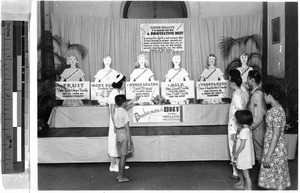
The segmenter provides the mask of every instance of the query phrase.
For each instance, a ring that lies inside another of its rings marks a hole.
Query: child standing
[[[234,187],[238,189],[252,190],[252,182],[249,173],[249,168],[250,170],[254,164],[255,166],[255,158],[253,145],[252,134],[250,127],[253,121],[253,117],[251,112],[248,110],[237,110],[234,115],[236,120],[239,125],[237,132],[235,136],[235,148],[233,148],[233,154],[232,161],[237,169],[238,169],[238,173],[240,180]]]
[[[125,95],[121,94],[122,95],[117,95],[115,98],[116,107],[114,117],[113,117],[115,125],[115,130],[117,142],[117,145],[118,155],[120,155],[119,168],[119,170],[117,180],[119,183],[131,181],[131,177],[125,177],[124,174],[125,169],[126,157],[128,154],[133,152],[133,145],[131,137],[131,134],[129,126],[129,119],[127,111],[125,109],[127,105],[126,99]]]

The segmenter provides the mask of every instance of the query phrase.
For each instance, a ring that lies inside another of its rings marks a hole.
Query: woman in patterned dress
[[[282,107],[278,101],[284,97],[284,93],[281,91],[279,86],[273,84],[271,85],[266,85],[264,88],[264,98],[267,104],[271,104],[271,108],[267,111],[266,116],[266,130],[264,142],[264,149],[261,168],[260,169],[258,184],[261,187],[269,189],[275,189],[282,190],[292,185],[290,183],[290,178],[288,165],[287,150],[286,143],[284,137],[284,130],[286,122],[286,116],[284,111]]]

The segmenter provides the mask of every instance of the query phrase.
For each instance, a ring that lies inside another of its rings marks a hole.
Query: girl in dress
[[[271,105],[271,108],[267,111],[265,121],[266,119],[266,131],[264,141],[264,148],[262,160],[258,181],[258,186],[269,189],[275,189],[282,190],[286,188],[291,186],[289,172],[287,152],[287,148],[284,136],[284,130],[286,122],[286,116],[284,110],[280,104],[279,100],[284,98],[285,95],[278,85],[273,84],[269,85],[263,85],[264,95],[264,99],[266,103]]]
[[[165,76],[165,82],[175,82],[188,81],[190,80],[188,76],[189,74],[184,68],[180,68],[179,63],[180,65],[181,59],[180,55],[177,54],[172,57],[172,60],[174,67],[168,71],[168,72]]]
[[[66,68],[60,76],[61,76],[61,82],[66,81],[85,81],[84,75],[85,76],[84,72],[79,68],[78,69],[76,65],[79,63],[77,57],[73,55],[72,55],[68,57],[67,56],[66,61],[67,65],[70,65],[70,68]],[[79,106],[83,105],[83,102],[81,100],[75,99],[70,99],[68,100],[64,100],[62,104],[62,106]]]
[[[140,54],[137,59],[138,59],[136,63],[135,64],[136,69],[134,69],[130,76],[130,82],[137,81],[137,82],[141,82],[154,81],[153,75],[153,71],[152,73],[151,69],[147,68],[149,66],[149,62],[144,54]]]
[[[252,131],[250,130],[250,126],[253,122],[253,118],[252,113],[248,110],[238,110],[234,115],[237,122],[239,126],[236,134],[234,135],[233,136],[235,140],[235,148],[233,148],[233,154],[232,161],[237,169],[238,169],[238,173],[240,180],[234,187],[238,189],[252,190],[252,182],[249,173],[249,171],[255,163],[255,158],[253,144],[252,135]]]
[[[228,132],[228,140],[229,150],[231,158],[232,158],[233,154],[232,155],[233,150],[234,140],[232,137],[232,134],[236,134],[238,127],[238,125],[234,116],[235,112],[238,110],[245,110],[249,99],[245,92],[243,92],[241,88],[242,80],[239,72],[237,69],[233,69],[228,73],[230,74],[229,79],[229,84],[230,86],[234,91],[231,102],[229,111]],[[237,171],[235,167],[233,167],[233,175],[229,178],[238,179],[238,175]]]
[[[108,154],[110,158],[110,165],[109,170],[112,172],[118,172],[119,170],[119,159],[116,157],[119,157],[117,149],[117,145],[115,129],[115,125],[113,120],[112,117],[114,117],[115,109],[115,96],[122,94],[124,94],[124,88],[126,84],[126,77],[121,74],[118,74],[114,82],[112,83],[112,87],[114,88],[110,94],[109,99],[109,107],[110,117],[108,137]],[[130,101],[126,104],[131,105],[134,101],[138,100],[137,96]],[[127,166],[125,166],[125,170],[126,169],[130,168]]]

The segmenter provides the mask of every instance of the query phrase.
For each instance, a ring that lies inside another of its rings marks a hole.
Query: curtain
[[[60,36],[68,42],[82,44],[87,47],[89,54],[83,59],[78,56],[80,61],[79,67],[84,71],[86,80],[94,81],[94,76],[99,70],[103,68],[103,56],[110,55],[112,59],[111,67],[125,75],[128,81],[130,75],[134,68],[134,64],[137,60],[137,56],[141,53],[140,36],[140,24],[145,23],[184,23],[184,51],[179,53],[181,56],[181,67],[185,68],[189,73],[190,80],[198,81],[202,72],[206,65],[207,56],[214,53],[217,57],[217,65],[224,73],[228,64],[233,58],[237,57],[241,54],[238,48],[233,49],[232,53],[227,60],[222,59],[218,45],[222,37],[229,36],[236,38],[247,35],[258,34],[262,35],[262,14],[258,15],[251,15],[222,17],[200,18],[168,19],[126,19],[104,18],[76,16],[69,16],[52,14],[51,18],[52,34]],[[150,63],[150,67],[154,74],[155,80],[164,81],[165,76],[170,68],[172,68],[172,56],[176,53],[168,52],[146,52]],[[255,51],[255,46],[247,43],[247,53]]]

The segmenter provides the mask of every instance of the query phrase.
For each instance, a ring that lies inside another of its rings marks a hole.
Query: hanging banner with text
[[[161,82],[161,92],[163,97],[169,100],[170,99],[180,99],[195,98],[194,85],[194,81],[184,81],[180,82]]]
[[[152,105],[150,106],[133,106],[133,123],[144,123],[163,122],[182,122],[182,113],[181,106],[179,105]]]
[[[88,81],[72,81],[68,82],[56,82],[56,98],[57,100],[76,99],[90,99],[90,82]]]
[[[151,24],[141,24],[140,27],[141,47],[141,51],[144,52],[153,52],[174,51],[184,51],[184,24],[182,23],[171,23],[165,24],[153,23]]]
[[[135,96],[140,97],[139,101],[151,101],[152,98],[157,96],[158,94],[159,96],[159,81],[152,81],[150,82],[126,82],[126,97],[127,99],[131,99],[135,97]]]
[[[210,81],[196,82],[197,95],[197,99],[208,99],[219,98],[223,98],[225,95],[229,84],[227,80],[223,81]]]
[[[91,100],[97,100],[99,102],[103,103],[107,103],[110,94],[113,89],[113,86],[112,88],[111,83],[95,82],[91,82]]]

